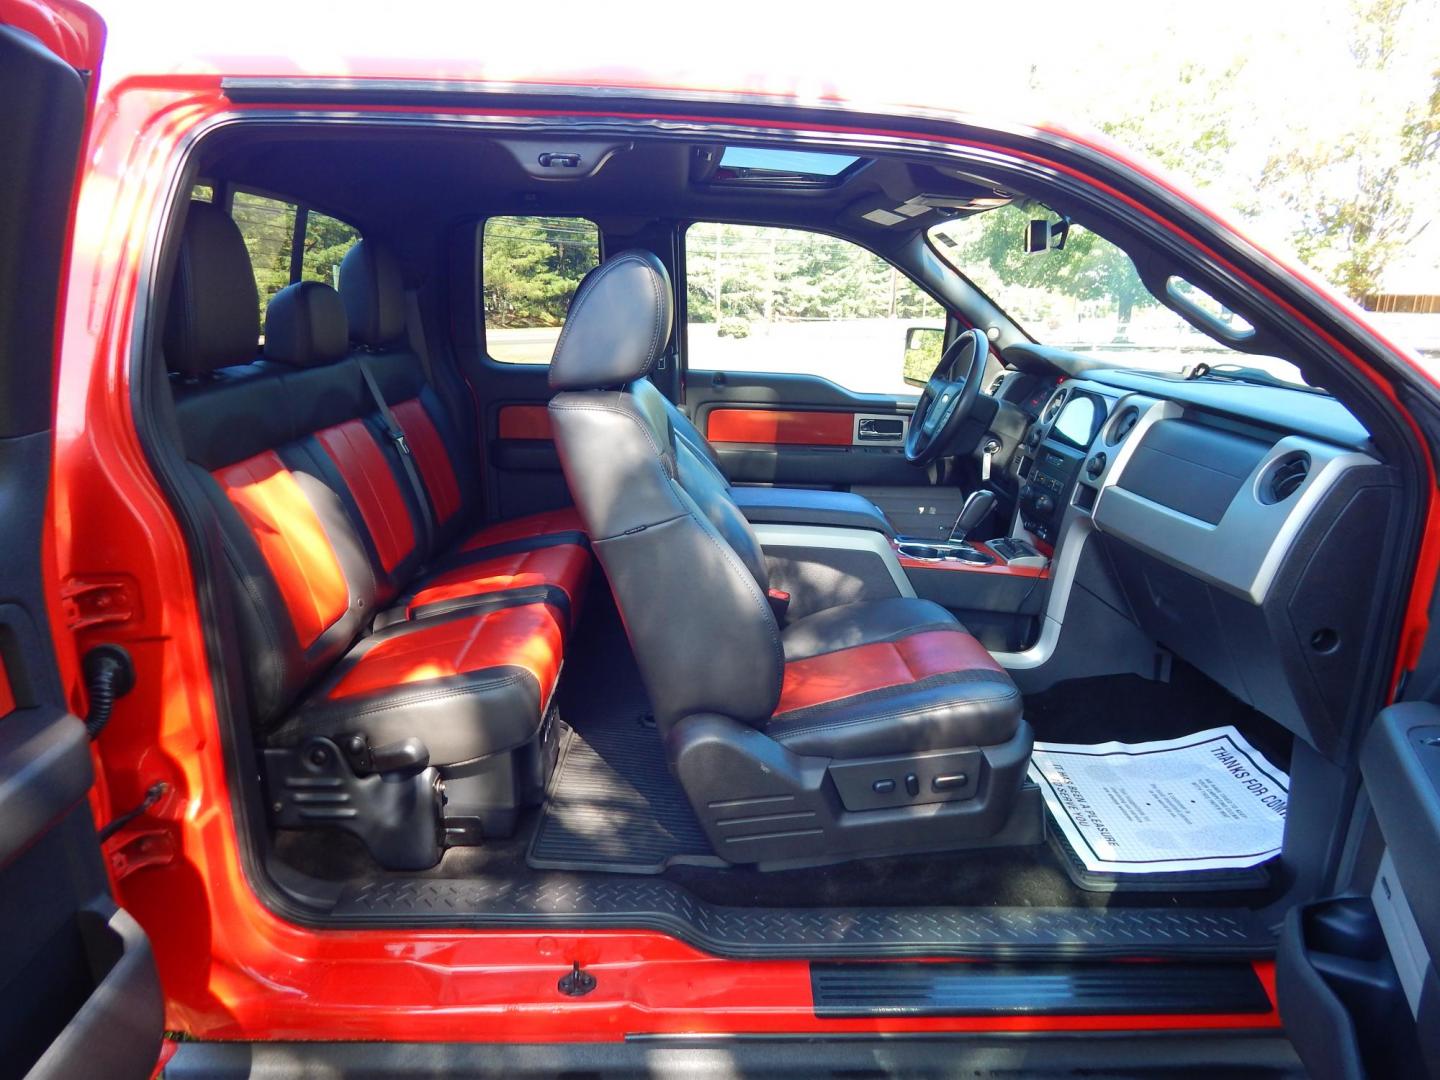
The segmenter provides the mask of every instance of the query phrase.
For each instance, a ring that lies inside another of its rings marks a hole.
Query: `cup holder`
[[[899,552],[909,558],[924,561],[939,562],[947,560],[956,560],[978,565],[991,565],[994,559],[967,545],[948,545],[944,546],[909,542],[902,542],[898,544]]]
[[[898,545],[900,553],[911,558],[932,561],[939,561],[947,556],[947,550],[936,546],[911,543],[902,543]]]

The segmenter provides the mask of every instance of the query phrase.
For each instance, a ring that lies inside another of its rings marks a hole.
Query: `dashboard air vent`
[[[1280,456],[1264,471],[1259,484],[1259,497],[1261,502],[1267,504],[1279,503],[1294,495],[1308,476],[1311,466],[1311,457],[1301,450]]]
[[[1134,406],[1129,406],[1120,412],[1114,420],[1106,437],[1107,445],[1114,446],[1119,444],[1134,428],[1140,417],[1140,410]]]

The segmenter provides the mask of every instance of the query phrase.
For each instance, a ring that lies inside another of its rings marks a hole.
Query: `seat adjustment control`
[[[913,798],[919,794],[919,783],[918,776],[914,773],[910,773],[905,776],[905,783],[907,794]]]
[[[883,795],[893,793],[896,788],[896,782],[892,779],[882,779],[875,781],[872,785],[872,789],[875,793]]]
[[[931,789],[935,792],[943,792],[962,788],[967,784],[968,776],[962,772],[957,774],[939,775],[932,778]]]

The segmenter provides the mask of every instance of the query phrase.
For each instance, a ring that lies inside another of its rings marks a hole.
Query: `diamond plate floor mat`
[[[526,860],[535,869],[586,870],[633,874],[658,874],[671,865],[726,866],[714,854],[683,792],[669,772],[659,735],[649,717],[618,710],[608,715],[588,719],[582,730],[571,731],[566,738]]]
[[[481,928],[548,927],[571,929],[644,929],[664,932],[717,955],[739,957],[936,957],[1040,958],[1070,955],[1256,957],[1272,956],[1276,938],[1256,913],[1240,909],[1160,908],[742,908],[708,904],[663,879],[620,876],[591,876],[548,872],[522,879],[494,877],[471,879],[395,879],[347,887],[326,923],[372,927],[424,924]]]

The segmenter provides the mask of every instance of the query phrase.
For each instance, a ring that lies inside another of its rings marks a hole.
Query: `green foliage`
[[[1124,340],[1134,310],[1158,303],[1145,288],[1125,251],[1080,225],[1071,225],[1064,249],[1030,254],[1023,249],[1029,219],[1050,216],[1043,208],[1011,205],[938,226],[932,233],[942,254],[1006,309],[1021,325],[1033,328],[1056,327],[1071,320],[1070,305],[1061,305],[1061,299],[1083,302],[1085,314],[1115,317],[1117,340]]]
[[[583,276],[599,262],[598,228],[585,218],[535,217],[497,217],[488,219],[484,227],[482,261],[484,310],[487,328],[549,327],[562,325],[570,299]]]
[[[254,271],[259,292],[260,316],[263,321],[268,300],[290,283],[290,254],[296,211],[295,205],[237,190],[233,195],[232,214],[244,238]]]
[[[338,267],[347,252],[360,238],[356,229],[346,223],[314,211],[308,211],[306,218],[306,225],[302,254],[302,279],[317,281],[336,287],[338,283]]]
[[[291,283],[291,255],[297,209],[296,205],[237,190],[233,195],[232,214],[244,238],[256,278],[262,323],[270,298]],[[360,237],[357,230],[345,223],[314,211],[307,211],[303,241],[300,279],[318,281],[334,287],[337,283],[336,271],[345,254]]]
[[[905,381],[915,383],[924,383],[928,381],[938,365],[943,353],[944,331],[940,328],[920,328],[908,339],[916,347],[907,347],[904,355],[902,375]]]

